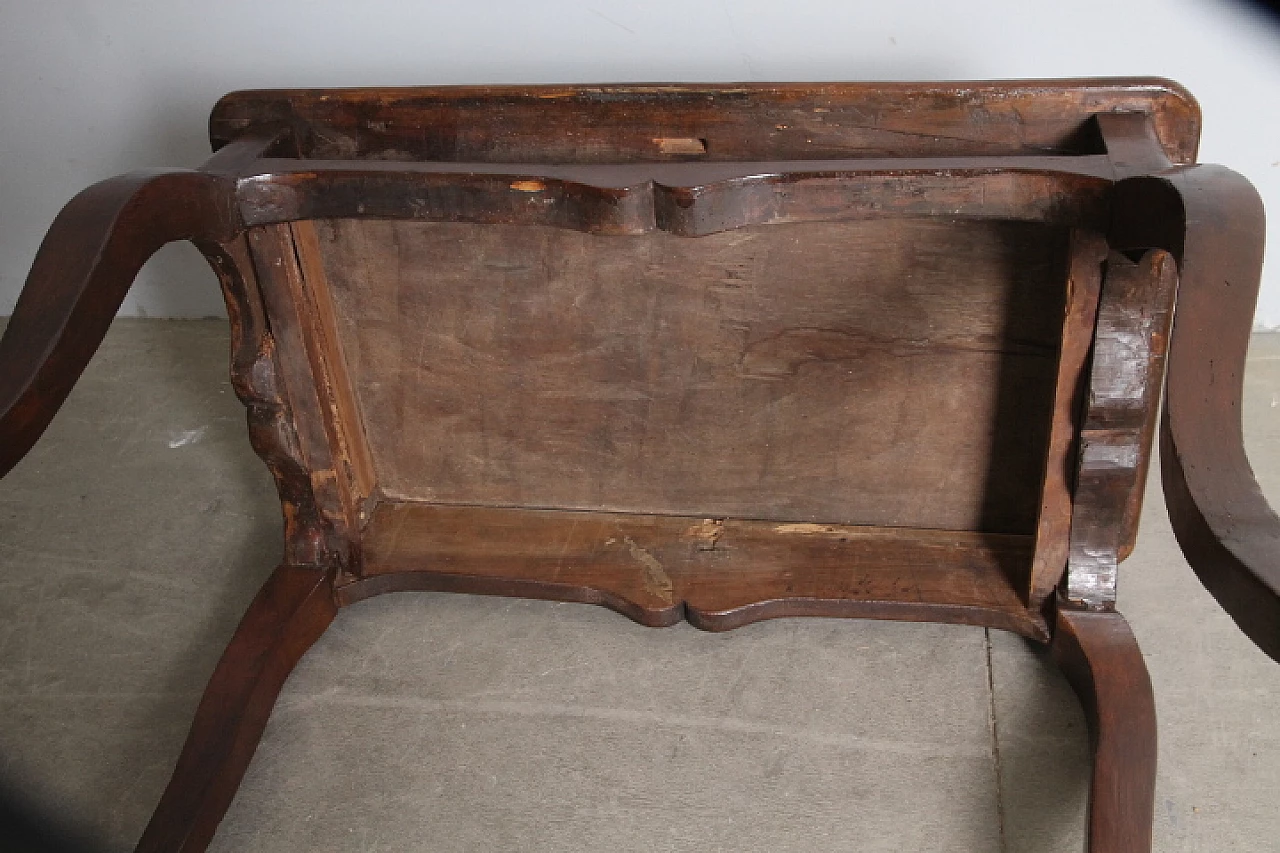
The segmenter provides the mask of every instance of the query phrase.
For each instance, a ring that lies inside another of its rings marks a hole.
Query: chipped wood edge
[[[1070,537],[1065,599],[1070,606],[1104,610],[1114,608],[1117,565],[1125,553],[1132,532],[1126,523],[1136,517],[1135,503],[1140,503],[1150,446],[1177,277],[1174,260],[1168,252],[1153,248],[1135,264],[1117,251],[1110,256],[1099,306],[1084,424],[1081,435]]]

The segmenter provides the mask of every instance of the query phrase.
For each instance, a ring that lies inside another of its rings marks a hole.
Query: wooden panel
[[[1170,158],[1180,164],[1194,161],[1201,117],[1195,100],[1176,83],[1152,78],[985,82],[612,85],[248,91],[229,94],[219,101],[210,118],[210,134],[215,148],[255,125],[283,122],[294,128],[306,157],[600,163],[698,157],[722,160],[985,154],[1099,153],[1099,140],[1089,118],[1095,114],[1121,111],[1148,112]]]
[[[362,409],[379,485],[389,498],[489,505],[532,506],[1028,533],[1034,531],[1044,467],[1064,304],[1066,232],[1027,224],[906,220],[771,226],[684,240],[664,234],[609,239],[551,228],[339,221],[318,223],[317,232],[338,315],[338,332]]]
[[[1109,256],[1099,309],[1085,418],[1081,432],[1065,599],[1076,607],[1111,609],[1115,601],[1117,564],[1133,545],[1151,447],[1154,422],[1177,278],[1176,264],[1170,253],[1157,249],[1148,251],[1137,264],[1116,251]]]
[[[326,422],[332,424],[332,439],[338,448],[341,461],[349,470],[348,477],[357,502],[367,499],[374,490],[373,469],[346,366],[335,331],[336,315],[330,297],[331,290],[325,280],[314,228],[311,222],[301,221],[292,224],[290,228],[297,253],[302,287],[299,296],[305,296],[314,321],[308,327],[315,371],[321,378],[330,412]]]
[[[1102,278],[1102,267],[1108,253],[1105,237],[1094,232],[1072,231],[1067,296],[1051,430],[1038,525],[1036,554],[1031,569],[1028,600],[1036,606],[1050,595],[1062,579],[1068,557],[1077,442],[1083,416],[1083,401],[1089,356],[1092,347]]]
[[[246,234],[254,269],[269,317],[269,326],[279,372],[280,391],[288,407],[296,432],[296,451],[310,480],[317,510],[323,522],[326,550],[340,554],[343,564],[352,564],[353,531],[358,528],[355,508],[345,467],[335,457],[334,420],[328,397],[328,384],[319,373],[314,335],[314,311],[303,291],[303,284],[291,232],[287,224],[249,230]]]
[[[1024,167],[1001,168],[990,162],[950,169],[944,161],[878,162],[879,169],[854,168],[859,161],[806,161],[729,164],[710,163],[551,167],[510,164],[363,164],[354,169],[348,161],[263,160],[255,163],[250,176],[237,181],[238,208],[246,224],[256,225],[305,219],[401,219],[489,224],[550,225],[604,235],[640,235],[657,229],[692,238],[752,225],[893,218],[923,218],[1011,220],[1104,228],[1109,212],[1110,181],[1091,172],[1111,166],[1103,157],[1029,158]],[[1087,168],[1059,171],[1033,168],[1046,160],[1074,160]]]
[[[365,578],[338,591],[343,604],[389,590],[426,589],[510,595],[603,604],[649,626],[671,625],[684,618],[707,630],[725,630],[765,618],[806,615],[923,620],[989,625],[1044,639],[1047,635],[1039,615],[1029,612],[1007,577],[1025,572],[1033,537],[815,524],[688,518],[664,516],[385,503],[378,506],[365,532]]]

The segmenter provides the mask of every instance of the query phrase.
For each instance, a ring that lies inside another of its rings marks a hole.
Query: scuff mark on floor
[[[174,449],[188,445],[198,443],[204,437],[208,430],[208,426],[204,426],[191,430],[184,430],[172,435],[168,442],[168,448]]]

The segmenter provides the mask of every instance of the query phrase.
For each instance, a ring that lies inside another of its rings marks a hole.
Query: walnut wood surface
[[[1058,170],[1032,162],[981,162],[974,158],[960,165],[925,160],[867,165],[856,161],[660,164],[621,166],[532,167],[515,164],[370,164],[339,161],[260,161],[261,174],[241,176],[236,186],[241,215],[247,225],[329,218],[407,219],[488,224],[548,225],[610,236],[638,235],[659,230],[691,238],[752,225],[910,217],[949,217],[1042,222],[1061,225],[1104,226],[1109,181],[1093,173],[1107,163],[1094,158],[1054,163]],[[1089,168],[1072,169],[1085,160]]]
[[[300,445],[297,417],[284,389],[276,336],[269,327],[267,313],[247,236],[243,234],[209,257],[221,284],[229,319],[231,343],[231,381],[238,397],[246,407],[250,442],[273,476],[281,502],[284,525],[284,564],[326,567],[339,562],[351,546],[336,540],[330,519],[334,513],[331,506],[323,504],[332,492],[316,486],[327,481],[314,477]]]
[[[1053,656],[1079,696],[1088,722],[1093,749],[1093,771],[1090,785],[1086,853],[1147,853],[1151,850],[1157,752],[1155,707],[1149,675],[1142,655],[1126,621],[1117,613],[1081,612],[1062,608],[1058,613],[1052,648]]]
[[[1198,166],[1125,180],[1118,188],[1115,243],[1129,247],[1159,246],[1172,252],[1180,264],[1179,302],[1170,344],[1166,399],[1161,425],[1162,482],[1173,528],[1187,560],[1208,589],[1248,636],[1270,656],[1280,660],[1280,522],[1261,493],[1242,445],[1241,400],[1246,353],[1260,278],[1265,227],[1262,203],[1253,187],[1241,176],[1218,166]]]
[[[237,228],[229,182],[210,175],[184,170],[140,171],[104,181],[81,192],[62,209],[42,244],[0,344],[0,476],[8,472],[38,440],[96,350],[141,265],[164,244],[176,240],[192,240],[208,253],[217,253],[216,243],[233,236]]]
[[[1141,493],[1151,448],[1156,406],[1171,317],[1176,274],[1172,257],[1162,250],[1152,250],[1136,264],[1117,252],[1109,257],[1098,310],[1088,394],[1080,437],[1065,597],[1074,606],[1109,609],[1115,602],[1117,568],[1132,540],[1141,503]]]
[[[1023,575],[1033,547],[1032,537],[842,525],[608,513],[448,506],[386,502],[377,507],[365,532],[363,580],[337,590],[344,604],[378,593],[413,589],[470,592],[603,604],[645,625],[666,627],[684,619],[705,630],[726,630],[766,618],[804,615],[923,620],[994,626],[1043,640],[1048,636],[1046,623],[1026,607],[1009,577]]]
[[[1026,586],[1030,606],[1039,606],[1051,596],[1062,580],[1068,559],[1077,464],[1076,458],[1089,361],[1094,338],[1103,267],[1108,251],[1104,236],[1091,231],[1073,230],[1071,234],[1066,302],[1058,358],[1058,367],[1037,529],[1036,551]]]
[[[215,148],[253,126],[279,122],[293,128],[304,156],[316,159],[428,160],[545,163],[607,163],[687,159],[688,154],[666,154],[663,139],[698,140],[710,160],[825,159],[848,157],[931,157],[1101,153],[1091,116],[1112,112],[1147,112],[1171,160],[1181,163],[1194,162],[1201,116],[1194,98],[1174,82],[1154,78],[932,83],[685,84],[240,91],[221,98],[209,121]]]
[[[298,280],[303,286],[311,320],[305,331],[314,371],[321,379],[320,390],[328,411],[326,419],[349,499],[353,502],[357,523],[363,523],[366,505],[376,490],[374,467],[347,364],[339,338],[337,309],[331,298],[332,290],[324,275],[323,258],[314,222],[304,221],[291,224],[289,230],[298,259]]]
[[[329,576],[311,567],[278,566],[248,609],[210,679],[170,781],[136,848],[137,853],[197,853],[207,846],[230,803],[260,739],[277,696],[290,672],[309,647],[321,636],[337,612]]]
[[[345,567],[357,561],[360,500],[354,493],[350,469],[340,452],[343,447],[326,392],[330,382],[317,353],[308,345],[313,342],[314,306],[303,282],[289,226],[274,226],[250,230],[247,235],[255,270],[271,323],[271,335],[278,345],[276,354],[280,391],[294,415],[299,456],[309,474],[328,554]]]
[[[1261,497],[1240,443],[1239,395],[1264,233],[1260,200],[1244,179],[1219,167],[1194,166],[1199,108],[1175,83],[1141,80],[998,83],[554,87],[240,92],[222,99],[209,122],[217,154],[197,172],[142,172],[98,184],[71,201],[49,231],[0,346],[0,474],[12,467],[40,436],[94,351],[139,266],[165,241],[193,239],[220,277],[232,323],[232,382],[248,410],[250,438],[275,477],[285,515],[285,558],[247,613],[211,681],[170,785],[138,849],[202,851],[232,797],[287,673],[343,604],[386,591],[444,589],[601,603],[654,626],[682,619],[715,631],[778,615],[816,615],[956,621],[1050,639],[1045,611],[1057,606],[1052,648],[1082,698],[1095,740],[1089,850],[1149,851],[1155,748],[1150,682],[1130,630],[1112,607],[1111,568],[1127,554],[1137,524],[1175,262],[1180,279],[1161,432],[1165,495],[1181,546],[1204,583],[1262,649],[1280,658],[1280,522]],[[1099,554],[1108,576],[1081,595],[1078,583]],[[504,506],[430,504],[443,498]]]
[[[1036,524],[1063,322],[1066,233],[1026,224],[875,221],[761,227],[690,240],[662,234],[609,240],[553,228],[342,221],[316,223],[325,273],[337,311],[337,331],[356,393],[381,492],[392,499],[1031,533]]]

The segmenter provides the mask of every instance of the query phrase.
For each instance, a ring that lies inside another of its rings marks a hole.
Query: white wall
[[[1223,163],[1245,174],[1257,185],[1273,213],[1272,254],[1258,311],[1260,325],[1280,326],[1280,32],[1231,0],[980,0],[973,2],[794,0],[613,0],[438,3],[383,0],[183,0],[0,0],[0,313],[9,313],[41,238],[62,203],[89,183],[141,166],[198,164],[208,152],[204,132],[208,108],[227,90],[253,87],[628,81],[754,81],[956,79],[1159,74],[1182,82],[1199,98],[1206,116],[1201,161]],[[137,316],[199,316],[223,313],[215,282],[192,247],[167,247],[145,269],[122,310]]]

